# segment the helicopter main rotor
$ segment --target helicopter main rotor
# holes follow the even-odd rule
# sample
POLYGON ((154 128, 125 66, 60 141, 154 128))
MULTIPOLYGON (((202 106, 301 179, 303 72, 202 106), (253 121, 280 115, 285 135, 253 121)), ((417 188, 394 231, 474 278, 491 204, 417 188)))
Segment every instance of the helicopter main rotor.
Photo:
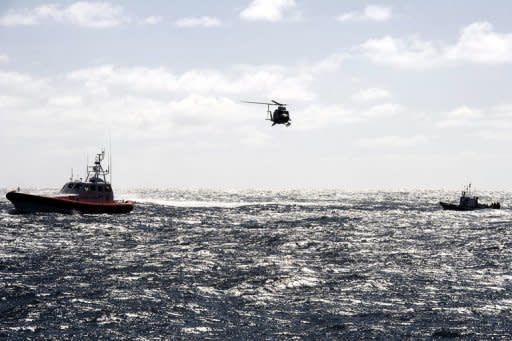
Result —
POLYGON ((278 102, 274 100, 270 100, 274 103, 262 102, 246 101, 242 100, 241 102, 243 103, 260 104, 264 105, 281 106, 285 106, 288 104, 283 104, 278 102))

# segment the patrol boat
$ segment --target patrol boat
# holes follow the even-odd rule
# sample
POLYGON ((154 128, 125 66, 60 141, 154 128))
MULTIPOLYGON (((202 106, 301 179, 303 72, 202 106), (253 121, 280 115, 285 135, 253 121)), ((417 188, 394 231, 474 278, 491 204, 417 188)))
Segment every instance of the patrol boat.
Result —
POLYGON ((126 201, 114 200, 114 195, 111 184, 107 180, 106 176, 110 173, 110 169, 104 170, 101 164, 105 156, 105 151, 96 155, 94 165, 92 166, 87 165, 87 176, 85 181, 79 180, 73 180, 72 176, 69 182, 65 183, 57 195, 39 195, 20 192, 19 190, 7 192, 6 196, 20 213, 35 212, 84 213, 106 213, 115 214, 128 213, 133 210, 134 205, 134 201, 126 201))
POLYGON ((480 204, 478 201, 478 197, 471 194, 471 183, 462 192, 458 205, 442 202, 440 204, 444 210, 470 211, 480 209, 500 209, 501 207, 500 202, 494 202, 490 204, 480 204))

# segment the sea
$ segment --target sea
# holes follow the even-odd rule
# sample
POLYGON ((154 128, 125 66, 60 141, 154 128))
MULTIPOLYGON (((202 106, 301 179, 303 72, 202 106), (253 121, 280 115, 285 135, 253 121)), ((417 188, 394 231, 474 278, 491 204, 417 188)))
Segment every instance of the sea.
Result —
POLYGON ((179 190, 135 189, 116 193, 120 198, 137 200, 133 213, 121 215, 16 214, 2 191, 0 201, 0 340, 58 340, 115 339, 150 340, 310 340, 410 339, 421 340, 460 338, 482 340, 511 340, 512 333, 512 192, 480 192, 480 202, 501 201, 503 209, 466 212, 442 211, 438 201, 458 201, 459 192, 426 190, 388 191, 301 190, 274 191, 266 190, 179 190))

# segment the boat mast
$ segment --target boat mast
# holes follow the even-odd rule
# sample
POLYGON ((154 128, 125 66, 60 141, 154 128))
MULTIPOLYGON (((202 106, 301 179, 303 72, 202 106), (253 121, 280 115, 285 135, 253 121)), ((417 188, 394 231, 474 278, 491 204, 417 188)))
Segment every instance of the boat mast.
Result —
POLYGON ((111 136, 109 136, 109 164, 108 169, 110 180, 110 184, 112 184, 112 153, 111 140, 111 136))
POLYGON ((105 170, 102 168, 101 163, 104 159, 105 155, 105 150, 101 150, 103 152, 96 154, 95 160, 93 166, 87 166, 87 175, 86 182, 91 180, 92 179, 100 179, 102 178, 104 183, 108 182, 106 180, 106 175, 109 174, 109 169, 105 170))

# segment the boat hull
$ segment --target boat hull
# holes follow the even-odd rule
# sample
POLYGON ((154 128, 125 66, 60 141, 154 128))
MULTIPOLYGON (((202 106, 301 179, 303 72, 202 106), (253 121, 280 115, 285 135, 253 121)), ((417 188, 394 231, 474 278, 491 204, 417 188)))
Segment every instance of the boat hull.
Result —
POLYGON ((103 213, 114 214, 130 213, 133 209, 133 202, 129 201, 97 201, 80 199, 72 196, 56 197, 42 196, 12 191, 7 193, 6 197, 15 207, 17 211, 21 213, 42 212, 75 213, 91 213, 99 214, 103 213))
POLYGON ((440 202, 440 204, 444 210, 463 211, 468 211, 484 209, 500 209, 500 205, 485 205, 479 204, 478 206, 474 207, 466 207, 454 204, 447 203, 443 202, 440 202))

